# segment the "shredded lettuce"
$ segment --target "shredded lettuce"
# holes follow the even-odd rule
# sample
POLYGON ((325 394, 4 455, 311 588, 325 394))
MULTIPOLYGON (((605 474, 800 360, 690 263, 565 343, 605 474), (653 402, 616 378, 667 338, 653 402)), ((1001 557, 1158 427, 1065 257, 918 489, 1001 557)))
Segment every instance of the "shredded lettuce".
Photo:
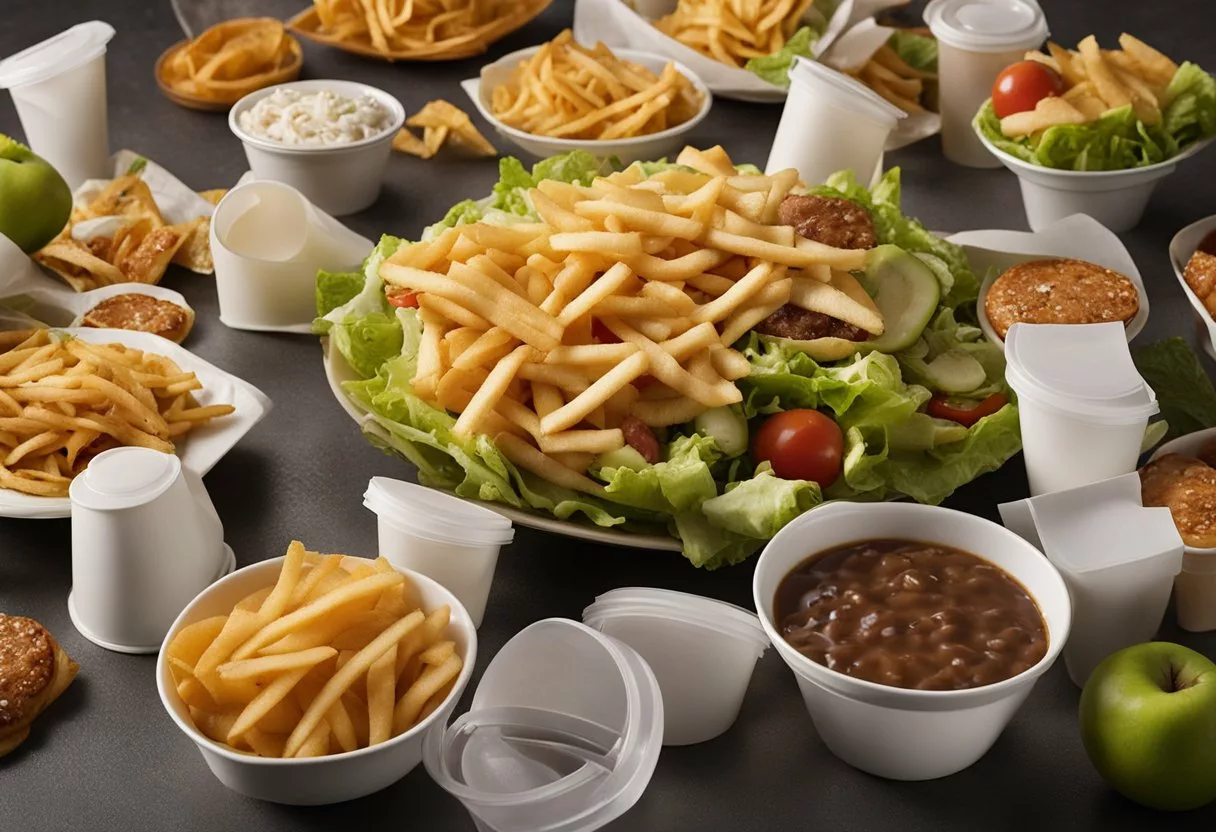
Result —
POLYGON ((935 38, 917 33, 906 29, 896 29, 887 42, 903 61, 913 68, 926 72, 937 72, 938 46, 935 38))
POLYGON ((767 82, 784 89, 789 87, 788 73, 793 66, 797 57, 813 57, 813 45, 822 36, 820 32, 809 26, 804 26, 795 32, 778 51, 766 56, 752 58, 747 61, 745 68, 767 82))

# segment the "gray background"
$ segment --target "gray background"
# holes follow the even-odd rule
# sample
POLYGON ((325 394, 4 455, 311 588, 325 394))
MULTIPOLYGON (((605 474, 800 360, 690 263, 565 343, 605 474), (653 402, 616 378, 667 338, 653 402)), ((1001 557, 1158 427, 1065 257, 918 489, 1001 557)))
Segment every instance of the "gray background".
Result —
MULTIPOLYGON (((1105 787, 1084 756, 1077 729, 1077 693, 1060 664, 1046 675, 989 755, 967 771, 939 781, 915 784, 885 782, 849 768, 826 751, 810 725, 791 674, 770 650, 757 669, 742 715, 726 735, 698 747, 664 749, 654 780, 638 805, 610 828, 618 830, 809 830, 1134 829, 1169 825, 1176 829, 1212 829, 1216 807, 1170 817, 1140 809, 1105 787)), ((159 703, 153 679, 154 659, 109 653, 80 638, 69 621, 65 603, 71 577, 69 521, 0 520, 0 610, 42 620, 81 665, 81 674, 63 698, 38 720, 30 740, 0 763, 0 829, 177 830, 318 830, 385 817, 399 830, 472 830, 472 823, 457 802, 432 783, 421 766, 393 787, 358 802, 329 807, 295 808, 259 803, 229 792, 212 777, 190 741, 172 724, 159 703)), ((173 270, 164 284, 185 294, 199 314, 188 348, 260 387, 275 401, 274 411, 205 479, 241 565, 280 555, 293 537, 323 551, 376 552, 374 517, 360 503, 370 475, 411 476, 407 466, 372 450, 329 394, 315 338, 244 333, 220 325, 212 279, 173 270)), ((230 186, 245 169, 245 159, 223 116, 180 109, 158 93, 151 71, 156 56, 181 36, 164 0, 3 0, 0 55, 10 54, 81 20, 103 18, 119 29, 108 58, 111 147, 134 149, 164 164, 195 189, 230 186)), ((502 557, 480 638, 478 674, 506 640, 532 621, 553 616, 575 617, 597 593, 624 584, 678 588, 750 606, 750 564, 711 573, 696 571, 677 555, 604 547, 522 529, 502 557)), ((1194 335, 1194 319, 1167 263, 1166 244, 1179 228, 1215 210, 1216 151, 1209 151, 1160 184, 1141 227, 1123 236, 1147 282, 1153 314, 1141 342, 1176 334, 1194 335)), ((1025 228, 1016 181, 1006 170, 972 171, 947 164, 932 138, 887 158, 904 168, 906 210, 936 229, 1025 228)), ((1216 37, 1210 2, 1199 0, 1085 2, 1043 2, 1055 38, 1070 45, 1092 31, 1111 45, 1121 31, 1131 31, 1175 57, 1216 64, 1216 37)), ((305 42, 305 78, 350 78, 378 86, 399 97, 411 113, 435 96, 469 107, 457 81, 475 75, 482 62, 551 37, 571 22, 572 3, 559 0, 540 18, 479 58, 448 64, 380 64, 305 42)), ((426 162, 398 155, 391 163, 378 204, 348 223, 370 238, 386 231, 411 238, 464 196, 482 196, 496 179, 496 163, 446 157, 426 162)), ((722 143, 736 160, 763 163, 781 108, 722 101, 689 138, 700 147, 722 143)), ((1020 459, 964 488, 949 505, 994 518, 996 503, 1026 496, 1020 459)), ((1216 657, 1216 638, 1176 632, 1171 617, 1161 634, 1216 657)), ((0 96, 0 131, 21 136, 8 96, 0 96)))

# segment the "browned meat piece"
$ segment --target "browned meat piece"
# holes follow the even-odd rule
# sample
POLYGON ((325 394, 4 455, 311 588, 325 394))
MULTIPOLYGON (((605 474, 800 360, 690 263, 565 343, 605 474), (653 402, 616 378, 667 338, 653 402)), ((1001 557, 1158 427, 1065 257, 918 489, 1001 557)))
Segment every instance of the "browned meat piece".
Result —
POLYGON ((814 340, 820 338, 833 337, 856 342, 867 341, 871 336, 866 331, 832 316, 806 310, 791 304, 786 304, 756 326, 755 330, 761 334, 798 340, 814 340))
POLYGON ((784 225, 792 225, 801 236, 832 247, 851 249, 869 249, 878 245, 873 221, 866 209, 848 199, 806 195, 789 195, 781 203, 778 210, 779 222, 784 225))
POLYGON ((658 463, 661 459, 661 447, 652 430, 638 418, 630 416, 625 418, 620 425, 626 444, 635 450, 650 464, 658 463))
POLYGON ((1186 265, 1184 271, 1184 278, 1186 282, 1205 307, 1210 315, 1216 316, 1216 255, 1199 249, 1192 256, 1186 265))

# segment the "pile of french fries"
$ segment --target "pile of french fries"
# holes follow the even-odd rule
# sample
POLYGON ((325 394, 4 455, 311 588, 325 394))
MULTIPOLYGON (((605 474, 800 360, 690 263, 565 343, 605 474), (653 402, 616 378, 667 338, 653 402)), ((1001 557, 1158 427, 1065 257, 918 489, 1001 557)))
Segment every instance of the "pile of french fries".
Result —
POLYGON ((31 332, 0 334, 0 488, 46 497, 66 497, 71 482, 99 452, 118 446, 141 446, 173 454, 176 442, 196 427, 235 411, 229 403, 200 406, 192 394, 203 387, 194 372, 184 372, 169 358, 115 344, 99 345, 76 339, 54 340, 46 329, 31 332))
POLYGON ((1093 35, 1082 40, 1075 51, 1065 49, 1052 42, 1048 43, 1048 54, 1036 51, 1028 52, 1025 57, 1049 66, 1062 76, 1066 89, 1061 96, 1049 96, 1039 101, 1035 110, 1012 114, 1001 119, 1001 132, 1011 138, 1028 136, 1057 125, 1090 123, 1097 120, 1107 111, 1131 105, 1138 119, 1150 126, 1160 124, 1163 110, 1169 103, 1165 91, 1179 67, 1170 58, 1125 32, 1119 39, 1121 50, 1102 50, 1093 35))
POLYGON ((297 76, 302 62, 302 51, 298 41, 286 33, 283 23, 273 18, 244 18, 220 22, 169 55, 162 68, 162 81, 171 89, 180 94, 217 103, 234 103, 250 92, 290 80, 297 76))
POLYGON ((575 43, 570 30, 566 30, 544 45, 530 58, 520 62, 509 81, 493 88, 491 95, 491 112, 505 124, 536 135, 593 140, 614 140, 659 132, 686 122, 699 112, 705 102, 695 86, 668 61, 660 76, 638 64, 620 59, 601 42, 591 49, 575 43))
POLYGON ((601 486, 584 474, 596 455, 623 446, 622 422, 631 417, 653 427, 685 423, 708 409, 741 401, 735 380, 749 374, 749 362, 731 344, 787 302, 811 309, 824 308, 824 295, 842 294, 835 277, 864 266, 865 251, 832 248, 798 236, 793 227, 777 224, 778 206, 799 180, 793 168, 769 176, 739 175, 721 147, 707 151, 685 148, 677 162, 694 170, 671 169, 646 178, 636 166, 580 186, 546 179, 529 196, 541 221, 502 227, 474 223, 445 230, 432 241, 402 247, 380 267, 380 276, 393 290, 414 293, 423 330, 412 387, 422 399, 459 415, 454 431, 464 437, 484 432, 517 465, 557 484, 594 494, 601 486))
POLYGON ((918 114, 927 112, 924 98, 932 84, 938 79, 936 73, 920 70, 907 64, 889 44, 883 44, 859 70, 849 73, 876 92, 884 99, 910 114, 918 114))
POLYGON ((789 38, 800 28, 803 16, 812 4, 812 0, 679 0, 674 11, 655 22, 656 28, 678 41, 703 54, 729 66, 742 67, 752 58, 768 56, 782 49, 789 38))
POLYGON ((446 604, 426 614, 419 607, 415 587, 383 558, 374 560, 308 552, 299 541, 291 543, 276 583, 246 597, 228 614, 204 619, 183 628, 165 650, 177 692, 199 731, 214 741, 264 758, 316 757, 378 745, 410 729, 445 701, 464 664, 454 642, 445 638, 451 614, 446 604))

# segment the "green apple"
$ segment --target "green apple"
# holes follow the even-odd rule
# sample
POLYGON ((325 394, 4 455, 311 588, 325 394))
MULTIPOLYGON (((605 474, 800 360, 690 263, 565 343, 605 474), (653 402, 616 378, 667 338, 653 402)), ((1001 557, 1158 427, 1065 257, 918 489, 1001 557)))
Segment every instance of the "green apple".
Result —
POLYGON ((27 253, 37 251, 63 230, 69 219, 72 207, 72 194, 66 182, 52 166, 25 146, 0 133, 0 233, 6 236, 27 253))
POLYGON ((1152 642, 1129 647, 1108 657, 1093 671, 1084 688, 1080 703, 1080 720, 1083 743, 1092 763, 1103 777, 1126 798, 1150 808, 1175 811, 1193 809, 1216 800, 1216 663, 1185 646, 1164 642, 1152 642))

